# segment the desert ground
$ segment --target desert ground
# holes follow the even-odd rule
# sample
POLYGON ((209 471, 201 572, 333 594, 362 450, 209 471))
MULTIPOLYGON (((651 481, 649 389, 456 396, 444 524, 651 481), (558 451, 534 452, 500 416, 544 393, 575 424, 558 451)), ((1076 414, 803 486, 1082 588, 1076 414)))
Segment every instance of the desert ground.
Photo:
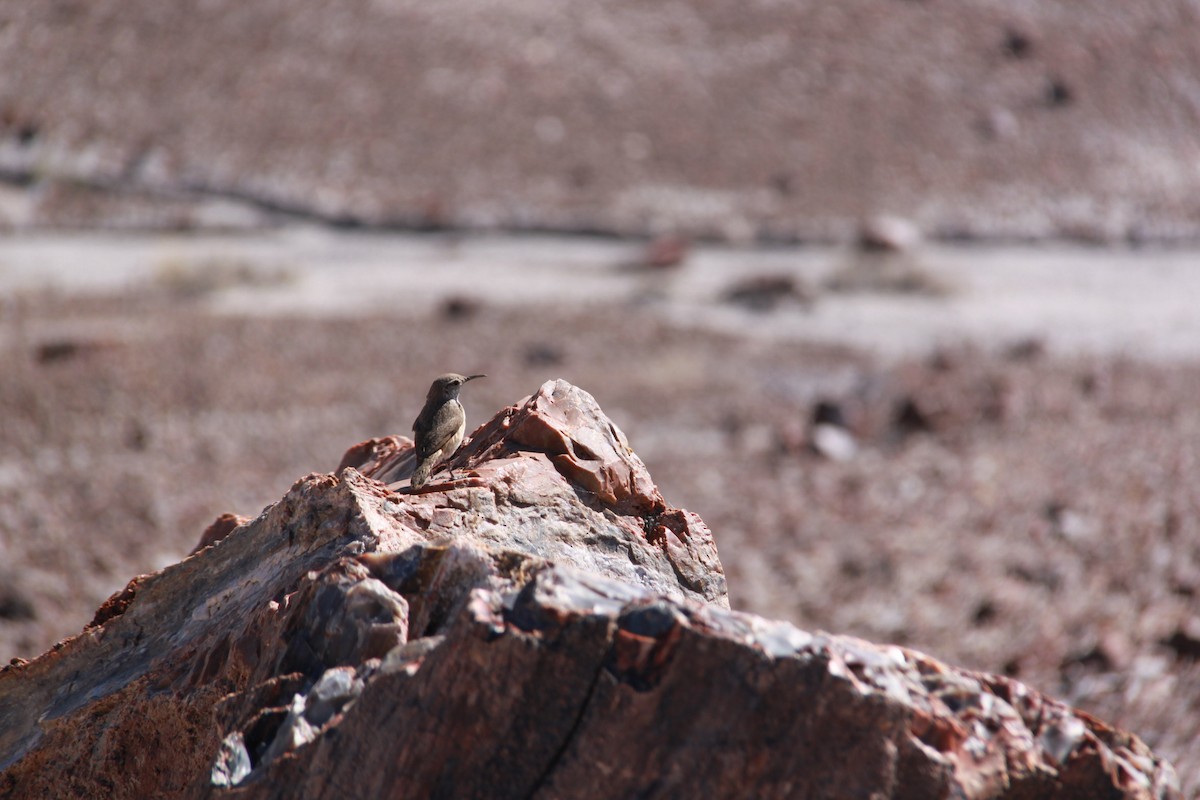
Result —
POLYGON ((627 435, 670 503, 697 511, 715 532, 735 608, 920 650, 956 664, 1010 675, 1137 733, 1176 764, 1188 797, 1200 797, 1200 264, 1200 7, 1192 0, 1060 4, 869 0, 828 3, 449 2, 61 0, 0 8, 0 660, 33 657, 85 626, 97 606, 134 576, 183 559, 218 513, 257 514, 304 474, 334 469, 345 449, 368 437, 408 432, 431 378, 447 370, 488 373, 463 393, 471 426, 560 376, 589 391, 627 435), (898 252, 870 252, 855 243, 880 218, 899 223, 898 252))
POLYGON ((735 608, 819 629, 904 645, 971 668, 1010 675, 1136 733, 1175 762, 1190 797, 1200 785, 1200 617, 1200 323, 1195 251, 1164 248, 926 246, 887 256, 847 247, 685 247, 675 266, 648 266, 644 244, 586 237, 395 235, 293 227, 240 235, 25 233, 0 240, 0 656, 30 658, 84 627, 99 604, 133 577, 185 558, 208 523, 224 511, 254 516, 304 474, 332 470, 347 447, 370 436, 408 432, 431 378, 447 370, 489 374, 463 391, 471 428, 552 378, 564 377, 592 393, 642 457, 670 503, 697 511, 715 532, 735 608))

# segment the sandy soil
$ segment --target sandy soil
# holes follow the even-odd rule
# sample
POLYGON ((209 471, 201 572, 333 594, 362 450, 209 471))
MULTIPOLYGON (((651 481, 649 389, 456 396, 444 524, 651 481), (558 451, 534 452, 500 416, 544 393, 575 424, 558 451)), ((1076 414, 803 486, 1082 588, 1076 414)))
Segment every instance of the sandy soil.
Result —
POLYGON ((937 248, 885 261, 840 249, 695 249, 679 269, 639 269, 639 245, 575 239, 389 237, 298 229, 238 238, 24 236, 0 243, 0 655, 30 657, 82 627, 98 604, 131 577, 184 557, 210 519, 225 511, 254 514, 305 473, 332 469, 346 447, 369 436, 408 431, 430 377, 447 369, 488 372, 463 397, 473 424, 558 376, 588 389, 626 433, 671 502, 699 512, 716 533, 735 606, 798 624, 904 644, 961 665, 1013 675, 1136 732, 1174 761, 1193 797, 1199 784, 1200 626, 1194 611, 1200 591, 1200 324, 1188 302, 1200 294, 1190 252, 937 248), (845 461, 817 454, 807 444, 820 404, 843 415, 856 447, 845 461))

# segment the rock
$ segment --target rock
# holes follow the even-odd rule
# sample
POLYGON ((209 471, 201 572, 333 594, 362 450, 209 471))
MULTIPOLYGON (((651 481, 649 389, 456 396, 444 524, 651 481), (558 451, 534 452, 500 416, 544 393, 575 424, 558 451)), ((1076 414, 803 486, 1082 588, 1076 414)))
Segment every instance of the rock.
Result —
POLYGON ((454 321, 460 321, 468 319, 477 315, 481 312, 483 305, 479 300, 467 296, 455 295, 445 299, 442 303, 440 313, 443 319, 454 321))
POLYGON ((219 516, 204 532, 195 548, 192 552, 194 553, 218 542, 224 538, 235 529, 249 521, 249 517, 228 513, 219 516))
POLYGON ((1195 661, 1200 659, 1200 622, 1191 620, 1179 626, 1170 636, 1163 639, 1160 643, 1172 650, 1177 658, 1195 661))
POLYGON ((917 225, 908 219, 889 215, 880 215, 864 220, 859 231, 859 246, 861 250, 869 252, 890 252, 895 253, 911 251, 921 243, 923 237, 917 225))
POLYGON ((1095 536, 1099 529, 1094 521, 1056 500, 1047 503, 1044 513, 1047 520, 1051 525, 1051 530, 1053 534, 1069 541, 1078 542, 1095 536))
POLYGON ((640 259, 640 264, 646 268, 653 269, 668 269, 682 266, 688 258, 691 248, 690 240, 684 236, 676 235, 663 235, 655 238, 646 245, 640 259))
POLYGON ((852 433, 842 427, 831 424, 817 424, 811 428, 809 444, 812 451, 817 454, 832 461, 843 462, 852 460, 858 452, 858 444, 852 433))
POLYGON ((685 266, 692 252, 692 242, 690 238, 680 234, 666 233, 658 235, 643 243, 631 257, 620 262, 616 266, 619 271, 662 276, 678 271, 685 266))
POLYGON ((1075 93, 1069 84, 1059 77, 1052 77, 1047 79, 1044 94, 1044 100, 1047 106, 1053 108, 1059 108, 1071 105, 1075 98, 1075 93))
POLYGON ((1014 362, 1030 362, 1039 360, 1045 357, 1047 352, 1046 342, 1040 337, 1032 336, 1021 338, 1009 344, 1003 350, 1004 358, 1014 362))
POLYGON ((336 473, 303 477, 280 501, 179 563, 135 580, 103 608, 89 629, 30 662, 17 662, 0 672, 0 795, 7 797, 87 796, 192 798, 697 796, 1179 798, 1174 770, 1136 738, 1007 679, 956 669, 914 651, 826 634, 731 611, 712 535, 695 514, 668 506, 623 435, 586 392, 557 380, 482 425, 454 460, 461 476, 410 494, 374 479, 399 474, 412 443, 402 437, 379 438, 350 449, 336 473))
POLYGON ((1021 124, 1019 118, 1009 108, 997 107, 987 112, 979 122, 979 131, 989 139, 1011 141, 1017 139, 1021 132, 1021 124))
POLYGON ((810 451, 832 461, 844 462, 853 459, 858 451, 858 443, 848 424, 845 413, 841 404, 827 400, 822 400, 815 405, 812 413, 807 443, 810 451))
POLYGON ((32 620, 37 617, 37 611, 35 603, 29 593, 25 590, 19 573, 9 569, 0 569, 0 620, 17 621, 32 620))
POLYGON ((897 434, 904 436, 930 432, 935 429, 930 413, 923 408, 923 404, 918 398, 911 396, 904 396, 897 401, 892 415, 892 426, 897 434))
POLYGON ((735 282, 722 293, 722 301, 742 306, 750 310, 761 312, 773 311, 784 303, 792 303, 806 309, 812 302, 812 295, 794 277, 786 275, 757 275, 735 282))
POLYGON ((561 366, 565 361, 564 351, 559 345, 547 342, 536 342, 526 346, 522 355, 522 359, 525 365, 537 367, 561 366))
POLYGON ((811 414, 811 425, 830 425, 847 429, 850 427, 846 412, 842 403, 831 400, 819 400, 813 407, 811 414))
POLYGON ((36 347, 34 355, 35 361, 41 364, 45 364, 73 359, 83 351, 86 346, 80 342, 68 340, 56 340, 42 343, 36 347))
POLYGON ((1002 47, 1002 51, 1005 56, 1015 59, 1023 59, 1029 57, 1034 49, 1034 43, 1030 34, 1019 28, 1011 27, 1006 30, 1002 47))

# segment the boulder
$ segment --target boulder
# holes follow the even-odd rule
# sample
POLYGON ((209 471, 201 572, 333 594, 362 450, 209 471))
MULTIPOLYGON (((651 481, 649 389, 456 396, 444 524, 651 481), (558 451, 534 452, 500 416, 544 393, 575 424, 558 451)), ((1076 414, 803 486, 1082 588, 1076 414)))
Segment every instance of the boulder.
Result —
POLYGON ((764 797, 1167 798, 1180 796, 1173 768, 1134 737, 1008 679, 954 668, 914 651, 818 632, 731 611, 712 534, 695 514, 668 506, 623 435, 586 392, 559 380, 499 414, 475 432, 445 471, 416 493, 404 481, 412 442, 395 436, 355 445, 334 473, 309 475, 254 520, 224 519, 186 560, 134 581, 101 609, 86 630, 30 662, 14 663, 0 672, 0 797, 318 798, 349 797, 764 797))

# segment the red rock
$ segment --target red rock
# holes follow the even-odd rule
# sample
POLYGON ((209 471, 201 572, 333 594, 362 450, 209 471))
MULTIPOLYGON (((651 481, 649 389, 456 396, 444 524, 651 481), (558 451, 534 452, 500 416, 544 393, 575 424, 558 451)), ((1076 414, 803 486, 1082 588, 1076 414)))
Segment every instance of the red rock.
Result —
POLYGON ((197 552, 220 541, 235 529, 249 521, 250 518, 230 513, 225 513, 220 516, 205 530, 193 552, 197 552))
POLYGON ((690 241, 685 237, 674 235, 664 235, 656 238, 647 244, 642 257, 642 262, 645 267, 656 269, 667 269, 681 266, 686 260, 691 248, 690 241))
POLYGON ((401 494, 359 471, 386 475, 412 444, 396 436, 353 447, 337 473, 304 477, 272 508, 179 563, 138 579, 103 607, 92 627, 33 661, 0 672, 0 796, 319 798, 530 797, 936 797, 1179 798, 1174 770, 1136 738, 1005 678, 955 669, 918 652, 820 633, 731 611, 712 535, 695 514, 669 507, 619 430, 586 393, 560 380, 482 425, 455 460, 464 475, 420 494, 401 494))

